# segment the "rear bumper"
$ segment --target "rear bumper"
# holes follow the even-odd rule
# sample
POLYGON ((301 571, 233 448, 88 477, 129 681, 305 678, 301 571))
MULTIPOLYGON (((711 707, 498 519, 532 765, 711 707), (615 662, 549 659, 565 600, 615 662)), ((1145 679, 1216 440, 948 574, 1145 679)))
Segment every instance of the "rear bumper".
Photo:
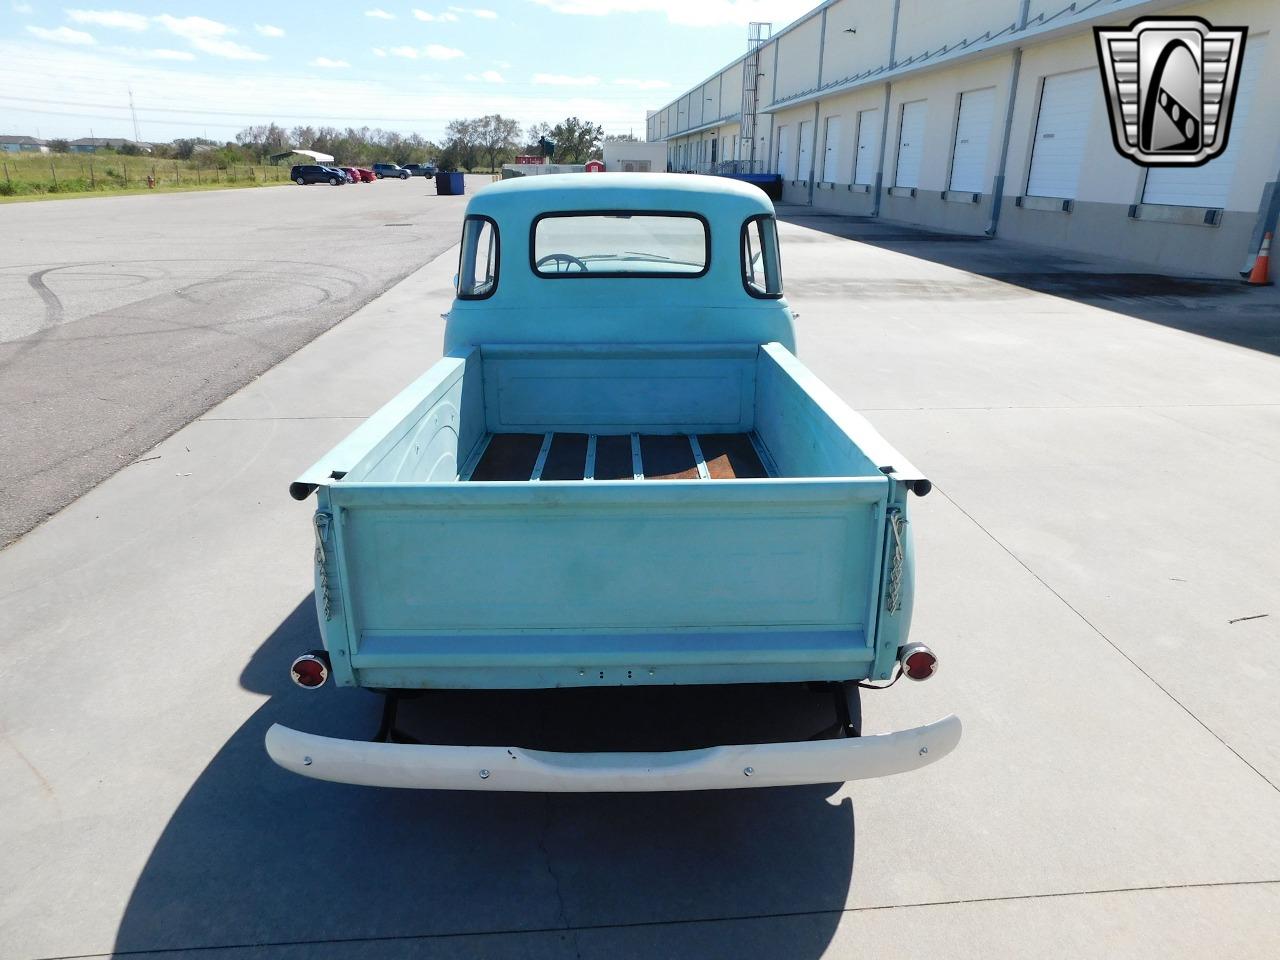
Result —
POLYGON ((512 748, 403 744, 341 740, 304 733, 276 724, 267 731, 266 751, 279 766, 303 776, 357 785, 427 789, 549 792, 653 792, 789 786, 873 778, 911 771, 934 762, 952 751, 961 739, 960 718, 951 715, 928 725, 887 734, 849 739, 724 746, 688 751, 644 753, 558 753, 512 748))

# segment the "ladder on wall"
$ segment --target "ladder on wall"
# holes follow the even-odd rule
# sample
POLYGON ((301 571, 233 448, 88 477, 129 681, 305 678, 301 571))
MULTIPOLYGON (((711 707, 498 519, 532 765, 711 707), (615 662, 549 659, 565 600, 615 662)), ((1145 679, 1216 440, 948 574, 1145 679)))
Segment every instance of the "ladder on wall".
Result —
POLYGON ((771 36, 772 24, 764 22, 750 22, 748 36, 748 52, 743 62, 742 105, 740 117, 740 147, 742 155, 733 159, 740 161, 742 172, 752 173, 756 171, 756 135, 758 123, 759 90, 761 51, 763 45, 771 36))

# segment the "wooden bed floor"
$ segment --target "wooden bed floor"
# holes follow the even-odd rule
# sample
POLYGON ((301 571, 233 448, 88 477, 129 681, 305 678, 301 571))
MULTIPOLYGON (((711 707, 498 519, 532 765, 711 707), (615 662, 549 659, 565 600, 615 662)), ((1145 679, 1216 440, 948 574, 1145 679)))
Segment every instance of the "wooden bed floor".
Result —
POLYGON ((463 481, 600 480, 750 479, 770 476, 749 433, 656 435, 652 434, 594 435, 558 432, 542 434, 490 434, 475 465, 462 473, 463 481))

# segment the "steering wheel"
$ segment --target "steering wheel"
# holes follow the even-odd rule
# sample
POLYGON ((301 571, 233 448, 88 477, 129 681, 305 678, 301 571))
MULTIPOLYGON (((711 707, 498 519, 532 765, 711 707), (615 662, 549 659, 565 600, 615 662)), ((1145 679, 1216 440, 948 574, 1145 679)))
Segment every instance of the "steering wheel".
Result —
POLYGON ((588 265, 579 258, 566 253, 553 253, 536 260, 535 268, 541 269, 545 264, 554 263, 558 266, 551 272, 558 273, 570 273, 572 267, 577 267, 579 272, 588 272, 588 265), (565 264, 562 270, 559 264, 565 264))

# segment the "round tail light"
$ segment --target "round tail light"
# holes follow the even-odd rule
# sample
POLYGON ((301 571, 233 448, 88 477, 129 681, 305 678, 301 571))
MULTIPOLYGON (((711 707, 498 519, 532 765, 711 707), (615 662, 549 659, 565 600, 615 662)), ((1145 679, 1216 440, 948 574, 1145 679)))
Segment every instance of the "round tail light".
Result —
POLYGON ((329 667, 326 655, 322 652, 308 652, 294 660, 290 669, 291 680, 302 688, 313 689, 320 687, 327 681, 329 674, 329 667))
POLYGON ((927 680, 936 673, 938 661, 936 657, 929 647, 922 643, 910 643, 903 647, 899 657, 903 673, 910 679, 916 681, 927 680))

